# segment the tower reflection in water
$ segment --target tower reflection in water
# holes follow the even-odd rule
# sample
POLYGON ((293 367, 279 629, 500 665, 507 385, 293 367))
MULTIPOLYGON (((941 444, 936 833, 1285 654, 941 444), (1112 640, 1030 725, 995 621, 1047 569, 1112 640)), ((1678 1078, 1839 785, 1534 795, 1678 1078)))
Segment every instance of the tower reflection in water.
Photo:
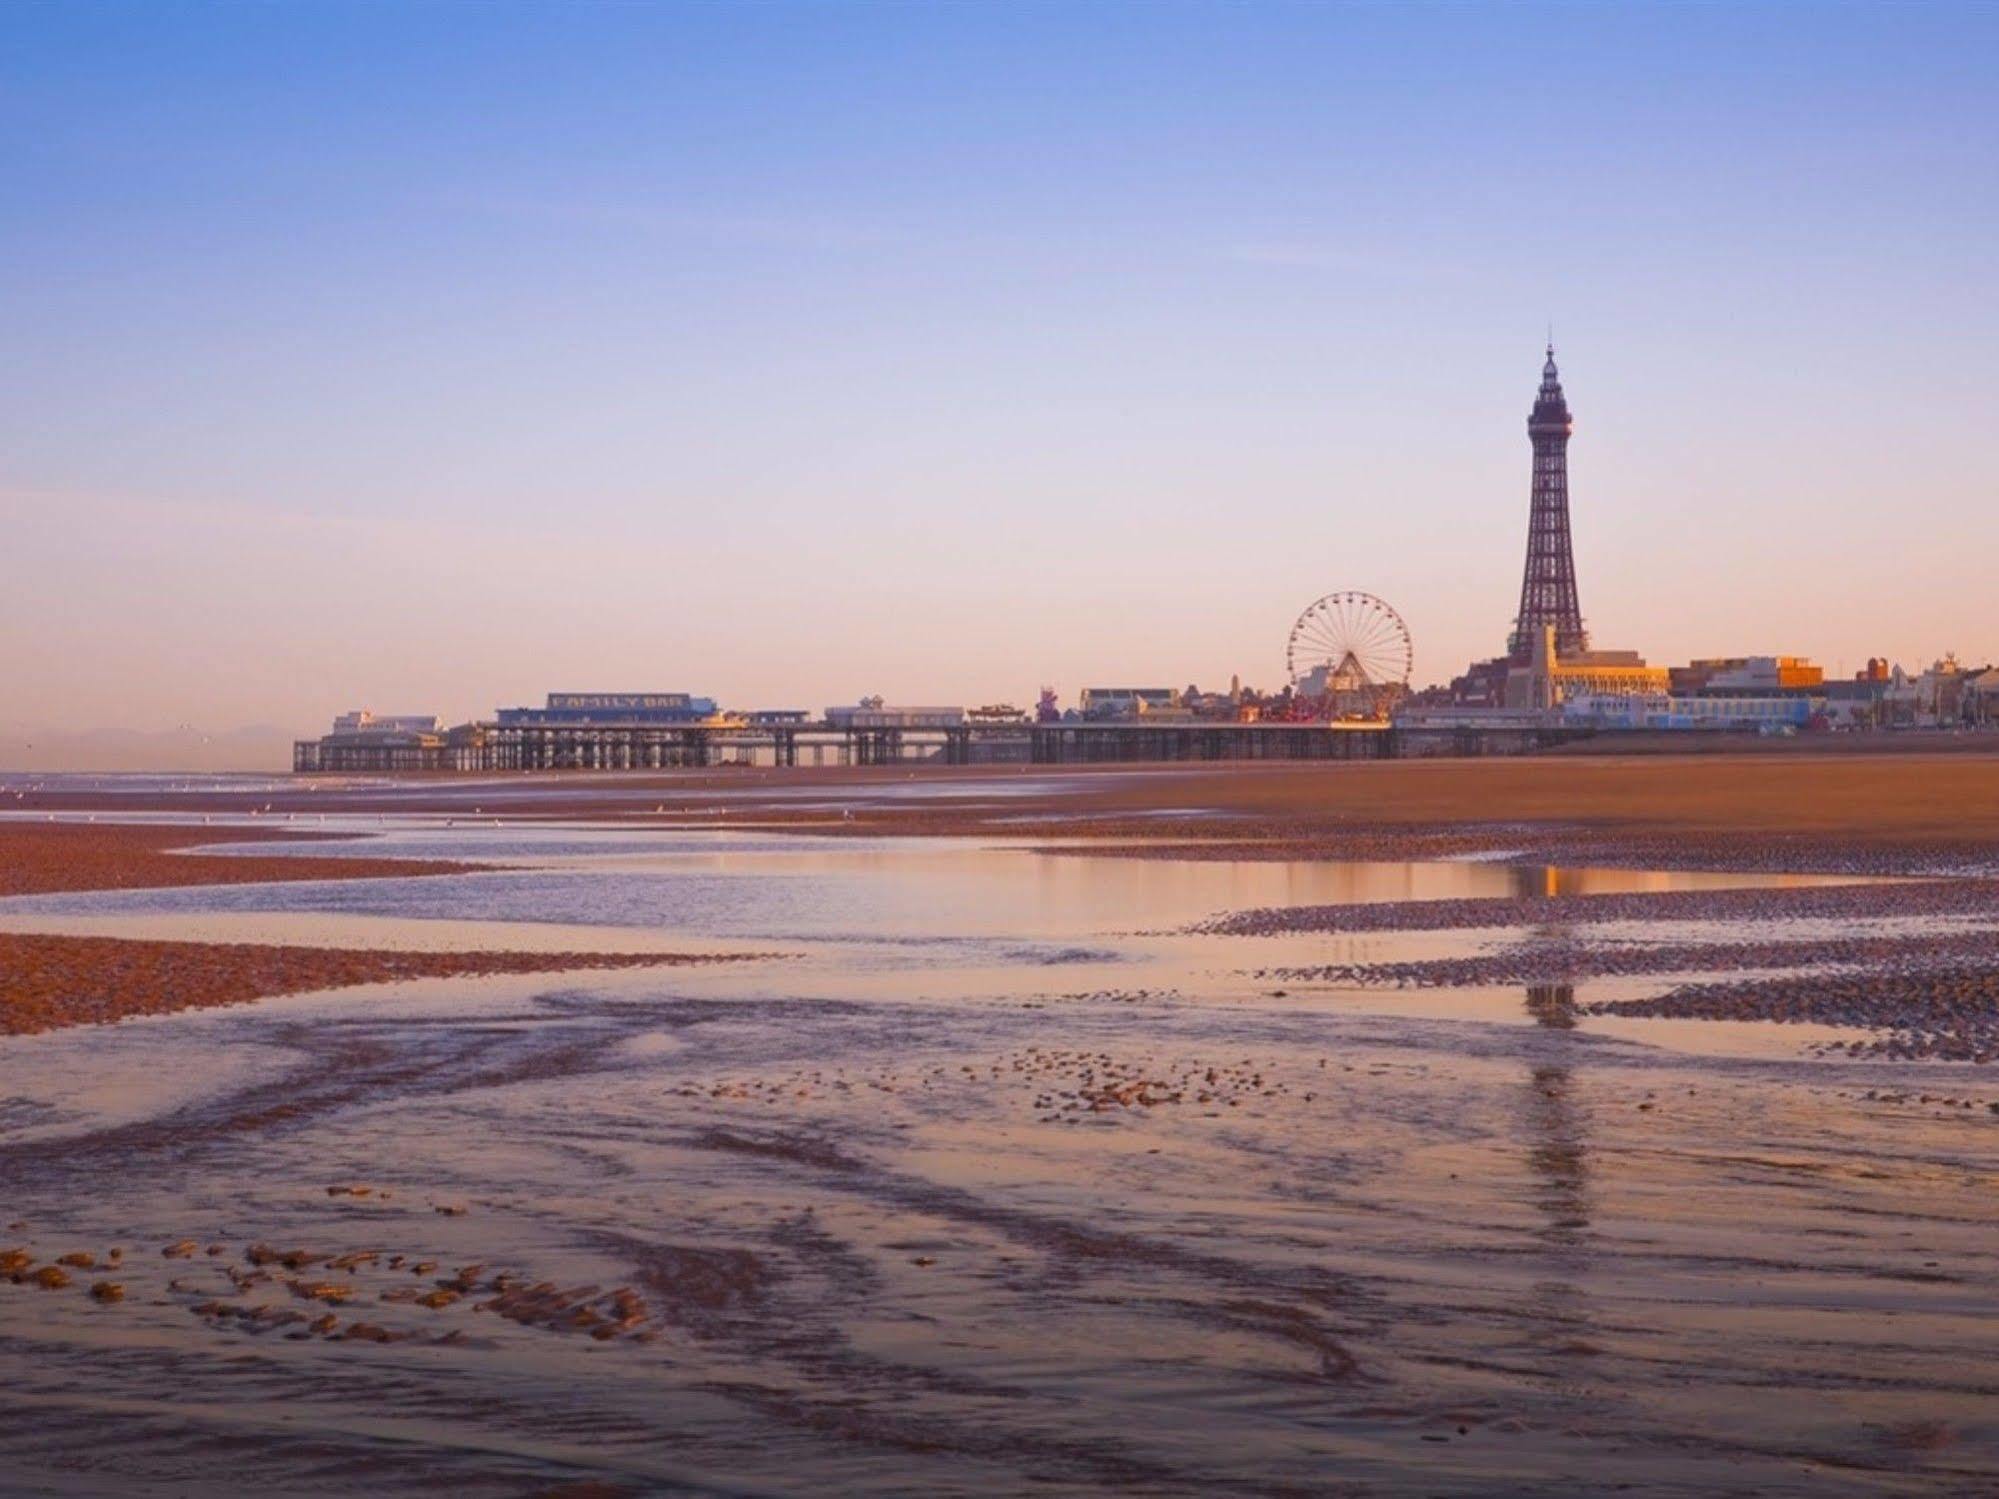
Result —
MULTIPOLYGON (((1549 1379, 1571 1384, 1580 1371, 1576 1358, 1593 1353, 1585 1281, 1590 1265, 1592 1199, 1587 1109, 1581 1100, 1575 1071, 1565 1060, 1541 1060, 1530 1067, 1522 1119, 1533 1201, 1540 1220, 1532 1232, 1543 1248, 1543 1270, 1525 1305, 1528 1344, 1550 1360, 1541 1372, 1549 1379)), ((1526 1008, 1539 1026, 1554 1032, 1573 1032, 1577 1023, 1574 985, 1531 985, 1526 992, 1526 1008)))
POLYGON ((1588 871, 1554 866, 1517 866, 1509 868, 1509 883, 1514 897, 1526 899, 1545 899, 1589 893, 1588 871))
MULTIPOLYGON (((1539 1185, 1538 1204, 1548 1217, 1541 1236, 1554 1243, 1577 1243, 1588 1227, 1589 1173, 1584 1113, 1577 1100, 1574 1070, 1563 1062, 1535 1065, 1529 1074, 1530 1094, 1528 1113, 1531 1165, 1539 1185)), ((1528 988, 1526 1006, 1541 1027, 1569 1032, 1577 1026, 1573 985, 1539 985, 1528 988)))

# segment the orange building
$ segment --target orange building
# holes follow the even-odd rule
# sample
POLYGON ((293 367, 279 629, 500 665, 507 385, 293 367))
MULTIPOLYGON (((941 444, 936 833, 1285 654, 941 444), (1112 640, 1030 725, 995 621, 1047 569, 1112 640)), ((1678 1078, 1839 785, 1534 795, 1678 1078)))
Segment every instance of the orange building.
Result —
POLYGON ((1671 683, 1674 694, 1685 695, 1706 691, 1731 692, 1765 692, 1809 689, 1824 685, 1824 670, 1806 658, 1790 656, 1749 657, 1701 659, 1671 670, 1671 683))

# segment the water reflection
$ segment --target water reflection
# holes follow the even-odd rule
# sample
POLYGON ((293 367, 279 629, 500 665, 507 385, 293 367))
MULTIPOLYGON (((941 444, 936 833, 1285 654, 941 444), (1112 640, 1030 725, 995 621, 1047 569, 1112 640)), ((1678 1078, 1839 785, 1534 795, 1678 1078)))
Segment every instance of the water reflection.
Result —
POLYGON ((1511 888, 1511 894, 1519 898, 1550 898, 1565 894, 1580 893, 1580 882, 1574 877, 1576 872, 1546 866, 1536 867, 1514 867, 1509 869, 1511 888))
MULTIPOLYGON (((1547 1359, 1540 1372, 1551 1381, 1566 1382, 1575 1378, 1574 1358, 1596 1352, 1585 1281, 1590 1269, 1592 1197, 1588 1119, 1574 1068, 1564 1061, 1544 1061, 1529 1068, 1522 1114, 1532 1201, 1541 1219, 1531 1232, 1542 1247, 1542 1271, 1526 1304, 1530 1345, 1547 1359)), ((1563 1034, 1564 1046, 1577 1024, 1575 989, 1570 983, 1529 986, 1524 1004, 1538 1026, 1563 1034)))
POLYGON ((1526 992, 1526 1008, 1538 1025, 1548 1029, 1571 1030, 1578 1024, 1574 984, 1530 985, 1526 992))
MULTIPOLYGON (((1546 1217, 1539 1234, 1547 1243, 1565 1246, 1579 1245, 1589 1227, 1590 1192, 1586 1115, 1576 1096, 1578 1085, 1574 1069, 1565 1062, 1540 1063, 1530 1068, 1525 1119, 1529 1141, 1529 1163, 1537 1181, 1536 1203, 1546 1217)), ((1531 985, 1526 992, 1526 1007, 1541 1028, 1571 1033, 1577 1026, 1575 987, 1571 984, 1531 985)))
POLYGON ((1075 849, 1058 854, 950 840, 817 840, 735 833, 660 833, 510 826, 503 831, 398 827, 379 838, 327 843, 251 845, 262 853, 306 851, 329 862, 362 853, 491 862, 511 866, 495 872, 406 881, 354 880, 267 885, 219 885, 19 897, 0 902, 0 921, 32 917, 238 914, 361 917, 638 928, 675 936, 778 940, 1034 936, 1066 939, 1178 927, 1224 913, 1270 907, 1599 895, 1759 886, 1781 881, 1762 875, 1547 867, 1519 868, 1491 862, 1174 860, 1106 856, 1075 849))

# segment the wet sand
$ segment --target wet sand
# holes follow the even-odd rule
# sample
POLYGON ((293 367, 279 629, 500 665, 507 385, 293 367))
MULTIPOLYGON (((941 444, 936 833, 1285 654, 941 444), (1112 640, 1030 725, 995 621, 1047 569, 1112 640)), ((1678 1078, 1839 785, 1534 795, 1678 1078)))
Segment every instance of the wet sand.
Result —
POLYGON ((280 839, 301 842, 340 836, 302 830, 219 829, 169 825, 0 821, 0 897, 70 891, 351 878, 360 879, 466 872, 479 866, 462 862, 358 858, 333 861, 286 855, 200 856, 203 845, 253 843, 280 839))
POLYGON ((1988 1064, 1999 1061, 1999 884, 1985 860, 1975 874, 1800 887, 1595 894, 1524 893, 1513 898, 1264 907, 1228 913, 1192 928, 1213 935, 1265 938, 1395 932, 1485 931, 1513 934, 1517 939, 1471 955, 1455 953, 1398 961, 1354 960, 1250 967, 1243 972, 1261 982, 1340 987, 1566 986, 1609 975, 1697 975, 1662 992, 1596 1004, 1591 1013, 1717 1021, 1797 1023, 1869 1030, 1874 1036, 1842 1045, 1847 1054, 1988 1064))
MULTIPOLYGON (((237 944, 143 941, 0 933, 0 1033, 16 1035, 316 990, 382 983, 406 978, 591 968, 706 961, 697 955, 637 955, 485 952, 409 953, 237 944)), ((311 832, 73 823, 0 823, 0 896, 335 879, 375 879, 465 873, 484 866, 457 861, 354 857, 339 860, 280 855, 197 856, 202 845, 284 840, 300 842, 335 836, 311 832)))
POLYGON ((136 1016, 246 1003, 260 998, 429 977, 573 971, 725 961, 722 957, 698 954, 574 952, 411 952, 0 933, 0 1034, 23 1035, 74 1025, 108 1023, 136 1016))
POLYGON ((1999 836, 1999 736, 1964 736, 1946 751, 1840 741, 1834 754, 1805 747, 1753 754, 1590 755, 1359 762, 1069 767, 890 766, 862 769, 733 769, 656 774, 559 773, 500 777, 258 781, 253 788, 146 789, 142 797, 118 789, 115 779, 13 777, 4 788, 16 810, 130 811, 136 808, 310 816, 335 811, 562 817, 606 816, 676 822, 747 818, 829 833, 961 834, 1069 830, 1148 842, 1231 836, 1246 843, 1317 836, 1484 840, 1511 825, 1745 845, 1771 836, 1853 852, 1876 847, 1941 850, 1987 847, 1999 836))
POLYGON ((1621 922, 1768 922, 1784 920, 1852 921, 1873 918, 1937 918, 1971 916, 1999 919, 1999 882, 1988 878, 1932 878, 1770 888, 1683 890, 1628 893, 1544 893, 1530 884, 1514 897, 1332 905, 1304 904, 1233 911, 1199 924, 1197 930, 1216 935, 1270 935, 1408 930, 1472 930, 1534 925, 1595 926, 1621 922))
MULTIPOLYGON (((866 776, 724 799, 719 776, 672 814, 658 788, 587 810, 530 787, 497 829, 437 807, 391 846, 508 863, 505 873, 44 897, 0 905, 16 940, 91 941, 63 923, 302 930, 337 921, 346 960, 428 923, 454 949, 537 918, 570 936, 787 950, 779 961, 424 979, 0 1041, 0 1476, 31 1493, 460 1494, 1364 1494, 1955 1495, 1999 1491, 1999 1077, 1969 1058, 1991 1038, 1997 886, 1975 806, 1948 832, 1898 800, 1867 839, 1808 829, 1750 840, 1723 826, 1509 821, 1346 823, 1307 800, 1331 782, 1282 771, 1282 814, 1228 811, 1229 777, 1026 780, 1024 792, 866 776), (1352 869, 1250 855, 1129 859, 1266 819, 1279 845, 1477 853, 1477 862, 1352 869), (973 830, 969 843, 735 834, 744 821, 814 832, 878 819, 903 831, 973 830), (997 836, 1068 837, 1100 815, 1137 830, 1085 855, 988 846, 997 836), (1553 848, 1603 853, 1606 872, 1535 863, 1553 848), (1642 856, 1665 847, 1699 873, 1647 876, 1642 856), (1191 820, 1104 802, 1178 795, 1191 820), (629 832, 526 828, 582 816, 629 832), (1801 849, 1820 878, 1772 874, 1801 849)), ((371 854, 329 844, 315 874, 371 854)))
MULTIPOLYGON (((1918 1099, 1903 1068, 1697 1061, 1589 1036, 1562 999, 1543 999, 1534 1024, 1500 1030, 1136 995, 968 995, 944 1002, 756 996, 758 986, 678 993, 679 979, 628 974, 550 990, 513 978, 485 999, 403 992, 359 1010, 325 1001, 217 1013, 145 1055, 275 1047, 273 1066, 135 1120, 99 1122, 42 1086, 12 1104, 28 1138, 0 1155, 20 1282, 0 1285, 0 1459, 15 1476, 102 1493, 194 1484, 206 1492, 524 1495, 588 1480, 614 1493, 907 1494, 1967 1494, 1999 1484, 1998 1215, 1987 1086, 1918 1099), (46 1290, 35 1273, 81 1253, 96 1261, 46 1290)), ((86 1029, 40 1040, 44 1074, 113 1075, 140 1032, 86 1029)))
POLYGON ((1681 985, 1660 996, 1601 1003, 1599 1013, 1718 1020, 1771 1020, 1868 1028, 1881 1034, 1846 1044, 1847 1054, 1908 1060, 1928 1058, 1988 1065, 1999 1059, 1999 939, 1980 933, 1984 962, 1970 963, 1954 958, 1950 950, 1920 953, 1913 961, 1810 976, 1714 981, 1681 985))

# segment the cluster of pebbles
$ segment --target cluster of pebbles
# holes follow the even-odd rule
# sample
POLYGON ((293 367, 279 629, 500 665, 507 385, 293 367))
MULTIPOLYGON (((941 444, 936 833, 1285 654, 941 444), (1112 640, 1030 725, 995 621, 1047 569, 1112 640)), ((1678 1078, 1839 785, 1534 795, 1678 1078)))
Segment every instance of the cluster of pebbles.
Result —
MULTIPOLYGON (((25 1246, 0 1249, 0 1277, 15 1285, 30 1285, 45 1291, 65 1290, 76 1283, 78 1276, 93 1272, 118 1273, 123 1267, 124 1252, 120 1246, 108 1250, 102 1258, 90 1251, 69 1251, 43 1262, 25 1246)), ((92 1281, 87 1292, 93 1300, 103 1303, 114 1303, 124 1299, 125 1289, 122 1282, 106 1278, 92 1281)), ((21 1225, 9 1225, 17 1230, 21 1225)))
POLYGON ((1999 918, 1999 879, 1938 879, 1779 888, 1754 888, 1510 898, 1499 897, 1257 908, 1216 917, 1186 929, 1197 934, 1236 936, 1494 929, 1543 925, 1569 926, 1618 922, 1820 920, 1985 916, 1999 918))
MULTIPOLYGON (((1412 961, 1276 966, 1249 971, 1256 980, 1368 987, 1441 987, 1563 984, 1606 976, 1735 973, 1740 977, 1684 983, 1658 995, 1580 1005, 1577 1014, 1803 1023, 1878 1032, 1876 1036, 1823 1048, 1854 1057, 1999 1062, 1999 881, 1982 872, 1823 886, 1426 901, 1257 909, 1225 915, 1195 926, 1195 932, 1234 936, 1542 928, 1531 939, 1490 953, 1412 961), (1797 921, 1945 922, 1948 929, 1924 933, 1681 941, 1591 940, 1587 928, 1615 923, 1725 923, 1748 929, 1797 921)), ((1864 851, 1854 856, 1852 874, 1890 857, 1864 851)))
POLYGON ((1145 1005, 1175 1001, 1182 998, 1178 990, 1141 988, 1137 989, 1103 989, 1034 995, 1018 1001, 1021 1009, 1046 1010, 1055 1004, 1068 1005, 1095 1004, 1145 1005))
POLYGON ((1830 974, 1687 984, 1655 997, 1600 1002, 1581 1007, 1585 1013, 1654 1017, 1793 1022, 1884 1031, 1877 1039, 1839 1043, 1836 1049, 1853 1056, 1901 1060, 1930 1059, 1988 1064, 1999 1060, 1999 949, 1986 964, 1962 965, 1914 960, 1906 967, 1830 974))
MULTIPOLYGON (((672 1095, 710 1104, 793 1108, 812 1099, 845 1103, 853 1098, 886 1095, 939 1108, 959 1109, 964 1088, 1003 1100, 1010 1096, 1023 1101, 1037 1122, 1075 1124, 1172 1105, 1188 1106, 1206 1117, 1225 1117, 1224 1111, 1289 1098, 1311 1103, 1319 1095, 1281 1077, 1278 1063, 1253 1059, 1119 1058, 1108 1052, 1034 1045, 977 1064, 945 1063, 876 1069, 801 1069, 769 1077, 730 1077, 674 1088, 672 1095)), ((1320 1074, 1336 1068, 1333 1058, 1292 1059, 1320 1074)), ((1351 1072, 1354 1066, 1342 1063, 1335 1070, 1351 1072)))
MULTIPOLYGON (((1196 840, 1161 837, 1157 824, 1079 825, 1070 830, 1079 838, 1136 837, 1145 841, 1109 850, 1121 856, 1173 860, 1278 860, 1392 862, 1474 858, 1495 864, 1527 867, 1670 869, 1724 873, 1810 874, 1867 877, 1944 874, 1999 877, 1991 845, 1957 840, 1914 849, 1805 834, 1734 834, 1650 833, 1535 822, 1451 826, 1391 825, 1301 831, 1297 820, 1234 819, 1217 824, 1219 835, 1196 840)), ((1046 853, 1101 854, 1107 850, 1080 843, 1045 848, 1046 853)))
MULTIPOLYGON (((329 1251, 256 1242, 244 1246, 184 1239, 162 1245, 158 1256, 167 1271, 166 1279, 114 1247, 102 1255, 78 1249, 46 1259, 24 1246, 0 1249, 0 1278, 19 1286, 59 1292, 89 1281, 86 1295, 103 1305, 126 1301, 128 1284, 143 1287, 149 1305, 180 1305, 216 1330, 346 1342, 462 1344, 472 1340, 465 1325, 442 1318, 454 1310, 491 1314, 523 1327, 588 1337, 599 1342, 650 1342, 658 1336, 655 1314, 643 1295, 633 1286, 566 1285, 476 1263, 445 1267, 437 1259, 375 1248, 329 1251)), ((366 1188, 331 1188, 330 1192, 366 1196, 366 1188)))
POLYGON ((1990 843, 1963 840, 1916 849, 1892 844, 1870 844, 1816 834, 1774 833, 1742 834, 1645 833, 1609 829, 1530 827, 1526 845, 1511 855, 1508 862, 1533 866, 1667 869, 1721 873, 1799 874, 1858 877, 1947 875, 1999 879, 1999 866, 1990 843))
MULTIPOLYGON (((1120 1061, 1108 1053, 1056 1048, 1028 1047, 1012 1059, 1013 1069, 1035 1085, 1032 1107, 1039 1121, 1075 1124, 1099 1116, 1168 1105, 1188 1105, 1219 1118, 1222 1110, 1285 1097, 1294 1090, 1264 1063, 1248 1058, 1214 1065, 1185 1059, 1141 1065, 1120 1061)), ((1306 1103, 1315 1100, 1316 1092, 1300 1093, 1306 1103)), ((1317 1061, 1319 1070, 1328 1068, 1327 1058, 1317 1061)))
POLYGON ((1939 1109, 1982 1110, 1999 1116, 1999 1101, 1924 1092, 1880 1089, 1870 1089, 1852 1096, 1863 1101, 1887 1105, 1914 1106, 1939 1109))
POLYGON ((1478 956, 1384 963, 1304 965, 1253 970, 1256 979, 1369 987, 1449 987, 1512 984, 1552 984, 1605 976, 1860 966, 1876 972, 1885 967, 1913 976, 1940 964, 1980 966, 1981 960, 1999 968, 1999 929, 1983 928, 1935 936, 1851 937, 1785 941, 1668 943, 1537 941, 1478 956))

